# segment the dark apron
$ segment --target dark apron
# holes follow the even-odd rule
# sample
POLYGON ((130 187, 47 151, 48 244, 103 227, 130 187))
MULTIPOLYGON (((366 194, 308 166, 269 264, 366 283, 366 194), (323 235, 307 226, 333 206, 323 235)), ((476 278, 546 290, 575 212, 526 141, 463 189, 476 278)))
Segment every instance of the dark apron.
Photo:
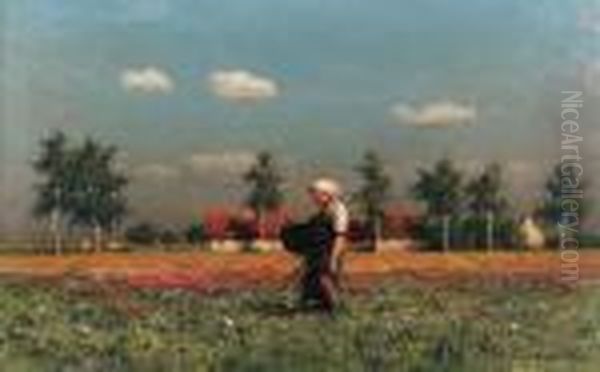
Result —
POLYGON ((336 235, 333 226, 330 216, 324 213, 318 213, 306 222, 289 226, 284 229, 282 233, 282 240, 285 248, 289 251, 300 256, 303 260, 304 265, 304 269, 301 281, 301 295, 300 299, 303 304, 312 306, 323 307, 330 306, 330 300, 332 297, 331 288, 326 288, 323 284, 323 279, 325 278, 335 282, 335 274, 330 271, 330 260, 336 235))

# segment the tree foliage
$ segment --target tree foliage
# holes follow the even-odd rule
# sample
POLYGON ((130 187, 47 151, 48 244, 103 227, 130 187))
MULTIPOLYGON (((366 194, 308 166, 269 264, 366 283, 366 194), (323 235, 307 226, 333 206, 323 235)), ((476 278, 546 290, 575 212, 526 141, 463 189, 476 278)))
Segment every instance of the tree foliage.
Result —
POLYGON ((41 153, 32 165, 42 180, 36 185, 37 198, 34 209, 34 215, 39 218, 48 217, 51 213, 59 211, 63 219, 67 221, 70 226, 89 227, 108 229, 121 222, 127 211, 126 202, 124 191, 128 183, 127 177, 115 170, 116 147, 103 144, 89 138, 80 145, 70 145, 64 133, 56 132, 49 137, 41 141, 41 153))
POLYGON ((557 162, 553 167, 545 183, 544 191, 541 203, 537 208, 535 212, 536 216, 540 219, 552 241, 558 240, 560 224, 567 225, 576 223, 579 232, 583 222, 590 207, 590 200, 584 197, 588 182, 576 168, 567 166, 561 162, 557 162), (570 198, 573 194, 574 190, 582 190, 581 198, 577 199, 578 205, 575 214, 577 221, 573 221, 573 213, 569 214, 564 213, 563 208, 563 198, 570 198))
POLYGON ((419 200, 425 204, 427 217, 438 218, 447 215, 452 215, 458 213, 461 205, 461 190, 463 177, 460 171, 456 168, 451 160, 447 159, 442 159, 436 163, 431 170, 420 168, 417 170, 418 176, 418 180, 412 187, 412 194, 419 200))
POLYGON ((547 227, 554 227, 559 224, 561 217, 562 188, 561 183, 561 164, 557 163, 548 176, 544 186, 543 196, 541 205, 537 209, 536 214, 547 227))
POLYGON ((471 214, 478 217, 484 217, 486 213, 491 212, 495 214, 502 213, 508 206, 508 202, 502 190, 503 184, 502 173, 502 169, 500 165, 496 163, 492 163, 485 167, 482 173, 477 176, 466 185, 465 190, 467 200, 467 206, 471 214))
POLYGON ((37 197, 34 206, 33 213, 35 217, 41 218, 46 217, 56 211, 65 212, 68 206, 62 194, 68 187, 67 164, 68 160, 68 156, 66 147, 67 143, 67 139, 63 132, 58 131, 40 141, 41 154, 33 163, 33 167, 36 172, 43 177, 43 181, 35 186, 37 197))
POLYGON ((463 175, 454 165, 450 159, 442 159, 435 164, 431 170, 422 168, 417 169, 418 179, 411 189, 413 195, 425 205, 425 214, 419 232, 420 238, 424 240, 431 246, 437 246, 442 245, 445 250, 449 249, 452 218, 458 216, 462 206, 462 197, 463 175))
POLYGON ((503 191, 503 182, 502 169, 500 165, 495 162, 486 166, 482 172, 467 183, 465 187, 465 193, 466 205, 468 213, 466 224, 467 229, 466 234, 474 237, 474 244, 479 247, 485 243, 490 250, 493 247, 495 238, 501 232, 496 228, 504 225, 507 221, 501 222, 505 216, 508 206, 508 200, 503 191))
POLYGON ((185 237, 187 242, 195 245, 203 243, 206 239, 206 232, 204 226, 201 222, 195 221, 189 225, 185 231, 185 237))
MULTIPOLYGON (((561 222, 562 214, 562 205, 563 193, 571 193, 573 189, 572 186, 577 185, 577 189, 584 191, 588 186, 587 180, 571 168, 566 167, 563 172, 563 164, 559 162, 555 164, 547 178, 544 189, 544 193, 542 202, 537 211, 538 215, 547 226, 555 226, 561 222)), ((581 218, 585 217, 585 213, 589 207, 588 199, 582 199, 579 204, 578 213, 581 218)))
POLYGON ((272 154, 268 152, 264 151, 257 155, 255 164, 244 174, 244 180, 249 186, 250 190, 246 199, 246 205, 258 214, 261 214, 268 211, 276 209, 283 203, 283 193, 281 188, 284 180, 281 174, 272 154))
POLYGON ((359 207, 363 220, 376 239, 379 238, 381 225, 385 215, 385 208, 391 197, 390 193, 392 185, 391 179, 386 172, 383 162, 376 152, 372 151, 367 151, 364 155, 361 163, 355 167, 355 172, 361 177, 362 182, 359 188, 353 195, 353 199, 359 207))

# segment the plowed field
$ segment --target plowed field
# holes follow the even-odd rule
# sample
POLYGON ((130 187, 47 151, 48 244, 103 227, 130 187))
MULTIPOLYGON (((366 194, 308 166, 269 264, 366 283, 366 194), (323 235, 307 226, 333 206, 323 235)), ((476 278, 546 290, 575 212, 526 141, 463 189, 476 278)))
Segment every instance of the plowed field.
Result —
MULTIPOLYGON (((299 271, 299 261, 294 257, 284 253, 252 254, 178 253, 122 253, 118 254, 90 254, 59 256, 0 256, 0 275, 11 277, 26 277, 44 279, 60 278, 71 274, 102 280, 117 280, 138 287, 176 287, 189 288, 201 291, 217 291, 231 289, 241 289, 265 286, 278 287, 292 285, 299 271)), ((344 262, 344 282, 350 288, 361 288, 369 285, 374 281, 397 279, 442 283, 463 280, 528 281, 565 283, 561 278, 561 260, 557 253, 465 253, 443 254, 417 253, 393 253, 361 254, 353 253, 347 255, 344 262)), ((579 282, 584 282, 600 280, 600 251, 583 251, 578 262, 579 282)))

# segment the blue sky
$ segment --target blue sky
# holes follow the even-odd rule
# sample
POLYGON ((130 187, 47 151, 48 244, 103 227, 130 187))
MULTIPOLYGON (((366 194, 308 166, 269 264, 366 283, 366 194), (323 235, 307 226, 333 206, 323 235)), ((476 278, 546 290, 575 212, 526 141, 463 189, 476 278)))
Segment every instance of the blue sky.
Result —
MULTIPOLYGON (((0 160, 4 178, 1 202, 25 215, 32 176, 26 167, 38 139, 52 128, 62 128, 77 136, 90 134, 119 145, 126 151, 123 162, 134 175, 134 208, 140 217, 157 214, 184 221, 205 205, 239 199, 239 174, 255 150, 266 148, 280 154, 295 183, 300 184, 315 173, 332 173, 353 186, 347 170, 366 148, 377 148, 389 163, 401 197, 416 164, 425 164, 443 155, 453 156, 468 169, 495 158, 505 163, 513 190, 527 200, 534 197, 546 167, 558 157, 560 90, 589 88, 590 81, 598 83, 597 41, 600 29, 600 13, 597 1, 528 0, 416 0, 408 1, 386 0, 241 0, 224 2, 204 0, 8 0, 0 4, 2 41, 1 85, 3 98, 3 149, 0 160)), ((599 139, 597 121, 591 119, 585 137, 599 139)), ((596 118, 592 102, 599 97, 593 89, 586 96, 591 118, 596 118)), ((589 168, 598 169, 598 154, 592 153, 589 168)))

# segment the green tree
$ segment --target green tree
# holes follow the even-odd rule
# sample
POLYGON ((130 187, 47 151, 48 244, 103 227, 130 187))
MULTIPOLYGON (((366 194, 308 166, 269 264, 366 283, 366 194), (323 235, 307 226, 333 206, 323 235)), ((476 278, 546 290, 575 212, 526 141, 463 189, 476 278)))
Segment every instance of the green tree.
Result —
POLYGON ((193 221, 188 227, 185 232, 186 241, 191 244, 195 245, 199 245, 206 240, 206 234, 203 224, 198 221, 193 221))
POLYGON ((117 153, 116 147, 104 145, 91 139, 87 139, 81 146, 68 146, 66 135, 59 133, 42 142, 42 151, 40 156, 34 163, 34 168, 43 179, 37 187, 37 200, 34 212, 35 216, 42 217, 50 215, 58 210, 63 220, 73 227, 93 229, 97 250, 101 244, 103 231, 114 229, 122 220, 127 211, 124 190, 128 182, 126 177, 115 170, 115 157, 117 153))
POLYGON ((554 165, 546 180, 541 204, 536 210, 536 215, 542 222, 547 232, 550 236, 550 241, 557 244, 561 233, 561 224, 565 225, 573 223, 572 216, 564 213, 562 206, 563 196, 571 197, 572 193, 574 187, 582 191, 577 210, 575 214, 577 219, 577 224, 576 228, 580 230, 587 211, 589 207, 588 200, 584 198, 587 181, 582 176, 577 168, 567 167, 560 162, 554 165))
POLYGON ((392 185, 391 179, 386 172, 385 167, 381 159, 375 151, 367 151, 359 165, 355 167, 355 171, 361 177, 362 182, 359 188, 353 195, 353 199, 357 204, 364 220, 375 247, 382 236, 382 228, 385 215, 385 207, 390 198, 390 193, 392 185))
POLYGON ((120 223, 126 212, 126 205, 123 190, 128 182, 126 177, 114 170, 115 157, 117 153, 116 147, 103 145, 91 139, 87 139, 82 146, 73 149, 70 163, 72 191, 68 194, 71 211, 70 216, 72 225, 84 227, 93 229, 97 246, 99 248, 102 232, 108 230, 112 230, 116 224, 120 223))
POLYGON ((64 133, 60 131, 56 131, 46 138, 40 140, 40 154, 32 164, 35 171, 42 177, 42 181, 35 185, 36 197, 33 209, 33 213, 34 217, 40 219, 45 218, 49 218, 54 241, 53 245, 56 252, 60 254, 62 247, 62 238, 61 227, 63 220, 63 216, 67 213, 68 205, 66 201, 65 194, 68 189, 68 179, 66 175, 66 167, 68 155, 66 147, 67 139, 64 133))
POLYGON ((469 182, 465 187, 465 192, 468 204, 467 206, 470 213, 470 219, 474 222, 476 237, 478 244, 483 241, 482 236, 485 236, 486 247, 491 251, 494 245, 495 227, 498 217, 505 212, 508 206, 508 202, 502 190, 503 185, 502 174, 502 168, 498 163, 493 163, 486 166, 482 173, 469 182), (485 225, 484 229, 479 228, 485 225))
POLYGON ((442 159, 436 163, 431 170, 420 168, 417 170, 418 174, 418 179, 411 189, 414 196, 426 206, 425 224, 428 226, 433 225, 439 225, 441 221, 442 233, 442 246, 444 251, 448 251, 450 247, 450 225, 452 217, 457 216, 460 211, 462 200, 461 190, 463 177, 461 173, 449 159, 442 159))
POLYGON ((263 151, 257 154, 255 163, 251 167, 244 175, 244 180, 250 189, 246 198, 245 203, 256 215, 258 223, 260 237, 264 237, 264 220, 267 213, 276 210, 283 204, 284 198, 282 187, 284 180, 276 163, 272 154, 266 151, 263 151))

